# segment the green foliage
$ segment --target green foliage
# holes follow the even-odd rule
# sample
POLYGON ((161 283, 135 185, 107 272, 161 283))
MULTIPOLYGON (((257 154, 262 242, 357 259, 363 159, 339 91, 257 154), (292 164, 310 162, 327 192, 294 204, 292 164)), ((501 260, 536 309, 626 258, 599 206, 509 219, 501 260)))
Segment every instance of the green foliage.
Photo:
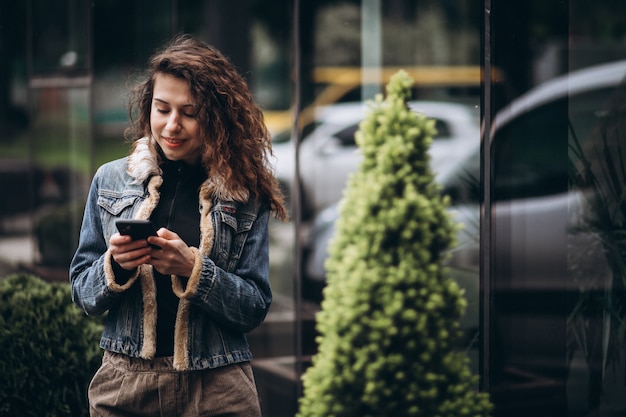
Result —
POLYGON ((304 395, 300 403, 299 417, 434 416, 487 416, 492 408, 487 395, 475 391, 477 379, 469 371, 469 361, 465 354, 456 350, 461 336, 459 319, 467 305, 462 291, 443 266, 447 250, 454 244, 458 227, 447 212, 448 200, 442 197, 429 166, 428 148, 435 131, 433 121, 408 109, 406 103, 413 80, 403 71, 393 77, 387 88, 387 98, 377 97, 355 137, 365 157, 360 168, 351 178, 343 200, 336 235, 331 244, 327 270, 328 281, 317 323, 319 334, 319 350, 303 379, 304 395))
POLYGON ((88 318, 71 303, 69 284, 51 284, 31 275, 15 274, 0 281, 0 369, 0 416, 51 416, 88 416, 87 393, 88 382, 98 366, 102 355, 97 344, 102 331, 100 324, 88 318))

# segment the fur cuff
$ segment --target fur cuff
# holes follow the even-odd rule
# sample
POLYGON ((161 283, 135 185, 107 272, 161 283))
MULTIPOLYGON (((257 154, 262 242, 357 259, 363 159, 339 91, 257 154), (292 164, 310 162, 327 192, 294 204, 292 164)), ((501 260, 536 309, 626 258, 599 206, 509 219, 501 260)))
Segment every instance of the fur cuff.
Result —
POLYGON ((122 285, 118 284, 115 279, 115 275, 113 271, 112 258, 110 251, 105 252, 104 263, 104 269, 106 282, 110 289, 115 292, 121 292, 125 291, 131 287, 137 279, 139 275, 139 269, 129 278, 127 282, 122 285))
POLYGON ((194 247, 190 247, 195 257, 194 266, 191 274, 187 281, 186 287, 183 289, 181 277, 174 275, 171 276, 172 280, 172 288, 175 295, 182 299, 189 298, 194 294, 195 294, 198 288, 202 269, 202 257, 198 249, 194 247))

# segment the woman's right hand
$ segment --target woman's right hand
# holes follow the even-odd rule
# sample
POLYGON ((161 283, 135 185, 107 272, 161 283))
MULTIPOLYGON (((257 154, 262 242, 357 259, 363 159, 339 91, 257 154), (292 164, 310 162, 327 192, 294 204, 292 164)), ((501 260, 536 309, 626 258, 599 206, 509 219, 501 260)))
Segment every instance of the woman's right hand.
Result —
POLYGON ((109 241, 109 250, 114 260, 124 269, 129 270, 133 270, 143 264, 147 263, 151 258, 152 249, 146 240, 141 240, 133 241, 130 236, 117 233, 112 235, 109 241))

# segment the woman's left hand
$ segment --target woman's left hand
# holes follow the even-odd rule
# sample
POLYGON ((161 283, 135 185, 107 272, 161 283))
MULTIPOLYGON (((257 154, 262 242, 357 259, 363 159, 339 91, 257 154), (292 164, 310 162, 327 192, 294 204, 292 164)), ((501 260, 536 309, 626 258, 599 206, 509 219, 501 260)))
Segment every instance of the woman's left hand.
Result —
POLYGON ((165 228, 162 228, 157 231, 157 236, 149 237, 148 242, 161 248, 160 250, 152 250, 149 263, 161 273, 167 275, 176 275, 184 277, 189 277, 194 266, 195 258, 195 254, 185 242, 175 233, 165 228))

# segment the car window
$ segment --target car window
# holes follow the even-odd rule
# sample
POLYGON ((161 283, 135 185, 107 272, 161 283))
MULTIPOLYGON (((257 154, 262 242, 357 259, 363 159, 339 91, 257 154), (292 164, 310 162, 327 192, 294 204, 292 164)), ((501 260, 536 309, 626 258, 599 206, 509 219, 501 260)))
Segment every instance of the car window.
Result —
MULTIPOLYGON (((340 130, 333 135, 339 142, 341 146, 349 147, 356 146, 355 138, 354 136, 359 127, 359 123, 355 123, 345 128, 340 130)), ((448 123, 440 119, 435 119, 435 125, 437 132, 433 139, 438 139, 449 138, 451 135, 450 128, 448 123)))
POLYGON ((433 139, 435 139, 450 138, 451 136, 450 128, 448 123, 440 119, 434 119, 435 121, 435 127, 437 131, 437 132, 433 139))
POLYGON ((291 140, 291 130, 288 129, 280 131, 272 136, 272 143, 274 144, 285 143, 291 140))
POLYGON ((356 146, 355 138, 355 134, 359 127, 359 123, 355 123, 337 132, 334 136, 339 142, 343 146, 348 147, 352 146, 356 146))
POLYGON ((568 165, 569 161, 568 150, 572 136, 584 146, 603 116, 607 98, 610 94, 611 89, 603 89, 562 98, 534 109, 519 117, 498 131, 493 139, 495 147, 493 159, 494 173, 494 201, 501 200, 538 197, 567 191, 569 178, 568 165))
MULTIPOLYGON (((292 129, 286 129, 277 133, 272 136, 272 143, 275 144, 289 142, 291 139, 292 133, 292 129)), ((322 123, 318 120, 308 123, 303 127, 301 135, 302 139, 306 139, 310 133, 318 127, 322 123)))
MULTIPOLYGON (((584 147, 606 113, 607 101, 614 89, 599 89, 568 97, 541 106, 522 115, 498 130, 493 139, 494 154, 493 158, 494 170, 494 200, 501 200, 537 197, 567 191, 569 176, 568 168, 569 160, 568 151, 574 139, 584 147)), ((478 149, 458 166, 453 175, 449 176, 442 185, 444 194, 448 195, 454 205, 479 202, 480 192, 479 182, 480 174, 480 150, 478 149)))
POLYGON ((561 99, 526 113, 497 131, 493 139, 494 149, 493 161, 494 177, 493 201, 535 197, 563 192, 567 190, 568 179, 567 162, 567 145, 568 135, 567 114, 568 104, 566 99, 561 99))

